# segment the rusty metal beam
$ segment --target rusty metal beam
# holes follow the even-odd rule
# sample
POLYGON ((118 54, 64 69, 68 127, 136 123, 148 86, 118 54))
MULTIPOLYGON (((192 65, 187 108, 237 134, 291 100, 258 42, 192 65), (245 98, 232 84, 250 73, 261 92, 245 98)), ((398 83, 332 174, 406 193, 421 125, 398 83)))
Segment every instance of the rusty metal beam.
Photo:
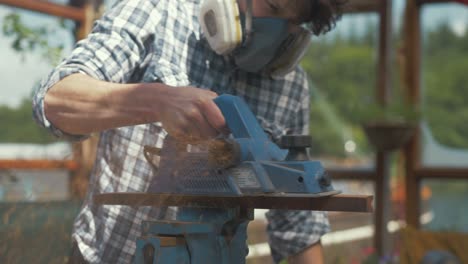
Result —
POLYGON ((64 18, 73 20, 78 22, 82 22, 85 20, 86 16, 84 9, 75 7, 68 6, 57 4, 51 2, 40 0, 20 0, 22 1, 14 0, 0 0, 0 4, 7 5, 13 7, 22 8, 28 10, 42 13, 50 15, 64 18))
POLYGON ((368 195, 338 195, 317 197, 294 195, 266 195, 244 196, 225 196, 203 195, 160 194, 134 193, 108 193, 93 196, 94 203, 104 205, 152 206, 158 207, 167 206, 205 207, 228 208, 239 207, 263 209, 279 209, 302 210, 335 211, 354 212, 372 212, 372 196, 368 195))
POLYGON ((78 169, 78 163, 72 160, 0 160, 0 170, 19 169, 24 169, 43 170, 60 169, 64 169, 73 171, 78 169))

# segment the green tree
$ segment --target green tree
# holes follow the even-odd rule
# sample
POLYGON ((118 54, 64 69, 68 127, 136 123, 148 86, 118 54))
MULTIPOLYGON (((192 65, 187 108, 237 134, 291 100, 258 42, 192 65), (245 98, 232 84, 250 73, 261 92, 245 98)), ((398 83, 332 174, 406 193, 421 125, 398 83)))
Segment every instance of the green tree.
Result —
POLYGON ((426 103, 424 111, 426 118, 435 138, 442 144, 452 147, 461 148, 468 148, 468 139, 466 136, 468 133, 468 108, 468 60, 466 60, 468 53, 468 37, 466 34, 462 36, 456 35, 447 23, 442 23, 435 29, 427 33, 424 44, 423 57, 422 80, 426 103))
MULTIPOLYGON (((17 13, 11 13, 4 17, 2 29, 3 30, 3 34, 11 39, 11 46, 13 50, 23 55, 23 60, 27 54, 31 52, 40 52, 44 59, 48 60, 53 65, 57 65, 62 55, 63 48, 63 44, 52 45, 49 40, 49 36, 54 34, 56 32, 44 26, 32 27, 28 26, 22 21, 21 16, 17 13)), ((66 27, 63 20, 59 20, 59 24, 62 28, 66 27)))
MULTIPOLYGON (((346 136, 343 130, 351 131, 353 139, 365 154, 370 150, 359 127, 361 111, 374 102, 376 79, 376 27, 368 23, 365 31, 360 37, 353 34, 341 35, 324 40, 314 41, 304 59, 302 65, 311 79, 311 134, 314 139, 314 152, 321 155, 344 156, 343 145, 346 136)), ((441 143, 448 146, 462 148, 468 148, 468 121, 468 76, 467 72, 468 34, 460 35, 455 34, 448 23, 442 23, 435 29, 424 34, 422 65, 422 84, 425 108, 423 112, 436 139, 441 143)), ((393 70, 393 99, 398 98, 402 95, 398 65, 394 57, 393 70)), ((395 48, 401 41, 401 36, 394 41, 395 48)))
MULTIPOLYGON (((26 25, 18 13, 11 13, 4 17, 2 25, 2 32, 11 42, 12 51, 16 52, 22 55, 23 62, 27 62, 27 56, 33 53, 38 53, 52 65, 56 65, 61 58, 63 49, 62 44, 52 45, 49 40, 57 31, 40 25, 32 27, 26 25)), ((2 123, 2 128, 0 131, 0 142, 31 143, 48 143, 56 141, 45 129, 41 128, 33 121, 32 114, 32 101, 30 97, 24 99, 18 108, 14 108, 6 106, 0 106, 0 119, 2 123)), ((67 28, 63 20, 58 20, 58 27, 67 28)))
POLYGON ((365 33, 364 41, 358 41, 359 37, 353 36, 348 37, 338 36, 330 41, 324 41, 314 42, 301 64, 309 76, 313 85, 311 85, 311 134, 314 139, 313 151, 322 155, 344 156, 344 140, 353 139, 361 149, 361 153, 367 153, 369 149, 364 136, 359 127, 359 118, 358 113, 362 105, 372 102, 374 97, 375 77, 375 48, 372 44, 370 33, 365 33), (326 101, 327 108, 324 108, 324 103, 320 101, 326 101))
POLYGON ((2 129, 0 129, 0 142, 9 143, 7 142, 24 143, 49 143, 55 140, 45 129, 43 129, 33 122, 31 114, 32 114, 32 104, 31 99, 24 99, 18 108, 12 108, 5 106, 0 106, 0 120, 2 120, 2 129))

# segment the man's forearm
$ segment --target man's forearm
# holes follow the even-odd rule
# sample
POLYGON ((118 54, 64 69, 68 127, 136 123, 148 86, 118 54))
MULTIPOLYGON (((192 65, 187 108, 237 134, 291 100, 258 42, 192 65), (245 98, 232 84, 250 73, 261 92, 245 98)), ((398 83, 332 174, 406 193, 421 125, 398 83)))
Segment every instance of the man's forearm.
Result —
POLYGON ((159 120, 157 107, 160 96, 155 95, 165 94, 157 90, 167 89, 164 84, 152 84, 149 88, 147 84, 122 84, 110 83, 97 80, 82 74, 74 74, 62 80, 53 86, 47 93, 44 100, 45 113, 50 122, 58 128, 68 133, 78 135, 83 135, 101 131, 112 128, 154 122, 159 120), (151 88, 152 92, 147 91, 151 88))
POLYGON ((220 133, 226 133, 226 126, 224 118, 220 110, 212 100, 218 95, 211 91, 194 87, 173 87, 160 83, 119 84, 100 81, 82 74, 74 74, 56 83, 47 93, 44 100, 44 110, 47 118, 56 128, 73 135, 84 135, 113 128, 156 122, 161 122, 168 133, 176 137, 187 137, 193 140, 214 137, 220 133))

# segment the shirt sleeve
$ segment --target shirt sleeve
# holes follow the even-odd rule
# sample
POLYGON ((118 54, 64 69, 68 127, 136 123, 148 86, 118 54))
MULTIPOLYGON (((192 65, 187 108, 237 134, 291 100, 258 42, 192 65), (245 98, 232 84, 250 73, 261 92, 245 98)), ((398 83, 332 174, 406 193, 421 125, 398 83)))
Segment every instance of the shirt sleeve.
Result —
POLYGON ((291 122, 289 126, 288 131, 290 134, 309 135, 310 111, 310 100, 309 85, 307 77, 305 72, 301 71, 299 75, 303 77, 301 81, 300 80, 302 89, 300 93, 300 101, 297 109, 295 115, 291 118, 291 122))
POLYGON ((272 256, 275 262, 278 263, 290 256, 294 255, 302 251, 308 247, 319 242, 322 236, 330 231, 330 227, 327 212, 315 211, 287 210, 269 210, 266 214, 268 222, 267 229, 267 233, 272 256))
POLYGON ((144 0, 132 1, 120 1, 120 2, 107 12, 95 23, 92 31, 87 38, 78 42, 70 55, 66 58, 43 80, 33 96, 33 117, 39 124, 52 132, 55 136, 71 140, 79 140, 87 137, 67 134, 55 127, 46 117, 44 111, 44 97, 48 90, 55 84, 71 74, 80 73, 88 75, 96 79, 110 82, 123 83, 131 81, 134 76, 142 73, 147 65, 151 55, 154 38, 154 31, 162 15, 157 10, 157 1, 144 0))
MULTIPOLYGON (((320 241, 321 236, 330 231, 330 227, 327 212, 313 211, 287 210, 270 210, 265 214, 268 221, 267 230, 270 248, 275 263, 278 263, 289 256, 297 254, 308 247, 320 241)), ((300 93, 300 103, 295 114, 292 118, 288 129, 290 134, 309 134, 309 120, 310 98, 307 76, 302 70, 299 73, 302 90, 300 93)))

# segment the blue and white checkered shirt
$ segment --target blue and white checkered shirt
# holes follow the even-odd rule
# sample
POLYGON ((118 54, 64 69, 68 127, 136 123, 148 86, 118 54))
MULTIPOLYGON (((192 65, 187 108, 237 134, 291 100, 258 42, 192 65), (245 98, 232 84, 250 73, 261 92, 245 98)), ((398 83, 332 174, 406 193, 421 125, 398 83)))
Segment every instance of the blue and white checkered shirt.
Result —
MULTIPOLYGON (((64 77, 76 73, 82 73, 100 80, 117 83, 160 82, 176 87, 193 86, 212 90, 219 94, 233 94, 244 98, 264 129, 277 139, 288 131, 298 134, 308 133, 309 107, 309 94, 306 74, 299 68, 280 80, 273 80, 260 74, 252 74, 236 69, 229 60, 213 52, 202 36, 197 16, 199 8, 199 1, 177 0, 121 0, 96 23, 92 32, 87 38, 79 42, 73 51, 42 83, 34 98, 34 116, 37 121, 58 136, 76 140, 83 138, 65 134, 50 123, 44 114, 43 99, 48 89, 64 77)), ((88 193, 83 206, 75 221, 73 237, 85 259, 91 263, 130 263, 135 253, 135 241, 141 234, 141 221, 157 218, 160 210, 151 207, 99 206, 92 203, 92 195, 114 192, 146 192, 153 175, 152 170, 143 157, 143 145, 161 146, 166 133, 158 122, 144 125, 117 128, 101 132, 95 165, 92 173, 88 193)), ((270 210, 266 215, 269 223, 267 228, 273 256, 276 262, 317 242, 330 228, 324 212, 270 210)))

